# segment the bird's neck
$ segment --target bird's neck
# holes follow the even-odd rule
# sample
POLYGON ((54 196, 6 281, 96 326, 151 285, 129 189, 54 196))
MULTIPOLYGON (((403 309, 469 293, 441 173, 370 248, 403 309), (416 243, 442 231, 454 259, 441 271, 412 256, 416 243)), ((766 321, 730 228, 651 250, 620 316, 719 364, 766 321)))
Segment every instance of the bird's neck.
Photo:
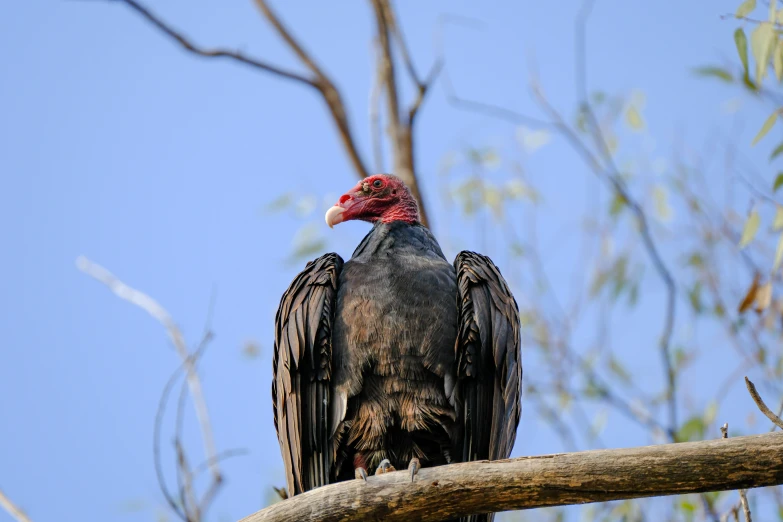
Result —
POLYGON ((418 205, 412 197, 408 197, 399 201, 399 202, 385 211, 378 220, 382 223, 388 224, 396 221, 400 221, 412 225, 420 221, 418 205))
POLYGON ((398 219, 389 223, 376 222, 372 229, 365 237, 353 253, 352 259, 359 259, 368 260, 378 256, 383 257, 387 256, 389 252, 393 251, 398 255, 420 256, 445 258, 437 242, 427 228, 418 223, 409 224, 398 219))

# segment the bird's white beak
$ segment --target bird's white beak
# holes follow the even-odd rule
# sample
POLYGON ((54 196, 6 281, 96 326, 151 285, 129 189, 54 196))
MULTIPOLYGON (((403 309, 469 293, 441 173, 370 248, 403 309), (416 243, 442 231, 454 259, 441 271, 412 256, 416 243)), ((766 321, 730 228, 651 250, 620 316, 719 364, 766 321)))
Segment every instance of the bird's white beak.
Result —
POLYGON ((325 220, 327 225, 331 228, 335 225, 344 222, 343 215, 346 209, 338 205, 336 205, 329 208, 325 215, 325 220))

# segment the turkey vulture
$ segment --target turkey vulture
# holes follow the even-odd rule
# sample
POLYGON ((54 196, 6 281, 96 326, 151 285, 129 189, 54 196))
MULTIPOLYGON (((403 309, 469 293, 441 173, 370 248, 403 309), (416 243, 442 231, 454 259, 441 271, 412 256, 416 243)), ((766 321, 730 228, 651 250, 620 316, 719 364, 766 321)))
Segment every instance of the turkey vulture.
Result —
MULTIPOLYGON (((347 263, 333 252, 308 263, 282 297, 276 316, 273 386, 274 419, 286 471, 288 495, 295 495, 326 484, 354 478, 366 478, 368 469, 380 473, 408 466, 412 481, 418 468, 467 461, 509 458, 515 439, 521 408, 520 324, 517 304, 499 270, 488 257, 469 251, 460 252, 452 265, 447 262, 434 236, 419 221, 417 202, 400 179, 391 175, 373 175, 359 182, 325 213, 329 227, 348 220, 363 220, 374 224, 347 263)), ((470 520, 491 520, 491 515, 478 515, 470 520)))

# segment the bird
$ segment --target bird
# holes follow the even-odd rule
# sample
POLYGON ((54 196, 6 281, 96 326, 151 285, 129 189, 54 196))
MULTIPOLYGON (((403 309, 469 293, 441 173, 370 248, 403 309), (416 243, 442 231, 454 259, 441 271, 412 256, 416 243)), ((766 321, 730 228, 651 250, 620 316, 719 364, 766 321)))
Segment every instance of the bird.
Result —
MULTIPOLYGON (((402 179, 390 174, 376 174, 360 181, 327 210, 325 220, 329 228, 352 219, 372 223, 372 227, 346 263, 337 253, 327 253, 308 263, 283 294, 275 319, 272 396, 275 425, 285 469, 288 497, 325 485, 352 479, 367 479, 368 473, 380 474, 407 468, 413 482, 419 469, 459 462, 506 459, 511 455, 520 419, 522 374, 519 307, 502 275, 490 258, 468 250, 459 252, 452 264, 447 261, 434 235, 420 221, 418 203, 402 179)), ((492 521, 492 513, 464 518, 473 522, 492 521)))

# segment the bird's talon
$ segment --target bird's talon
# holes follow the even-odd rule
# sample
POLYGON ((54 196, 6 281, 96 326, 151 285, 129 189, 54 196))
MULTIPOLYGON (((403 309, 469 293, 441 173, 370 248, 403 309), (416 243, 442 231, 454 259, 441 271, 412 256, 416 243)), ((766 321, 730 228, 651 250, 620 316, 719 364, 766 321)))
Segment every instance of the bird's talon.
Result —
POLYGON ((390 472, 397 471, 392 465, 388 459, 383 459, 376 470, 375 474, 377 475, 390 472))
POLYGON ((366 470, 362 467, 357 467, 355 470, 355 478, 364 480, 366 482, 368 476, 366 470))
POLYGON ((410 472, 411 482, 414 482, 415 476, 418 472, 420 468, 420 462, 418 458, 414 457, 415 458, 412 458, 409 464, 408 469, 410 472))

